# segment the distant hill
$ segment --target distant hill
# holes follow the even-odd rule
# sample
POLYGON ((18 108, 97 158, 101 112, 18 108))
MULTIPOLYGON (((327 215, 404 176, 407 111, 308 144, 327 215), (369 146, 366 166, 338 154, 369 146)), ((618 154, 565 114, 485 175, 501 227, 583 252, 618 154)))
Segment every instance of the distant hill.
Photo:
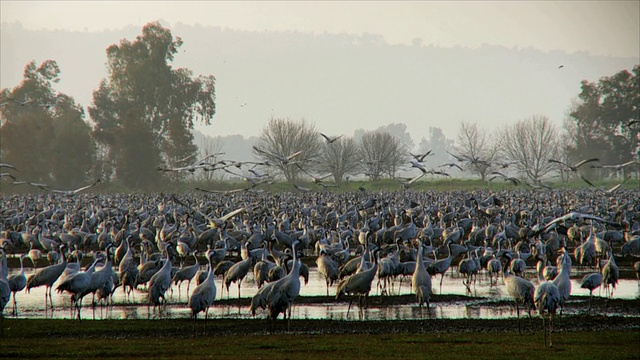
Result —
MULTIPOLYGON (((413 46, 390 45, 377 35, 321 34, 294 32, 252 32, 210 27, 177 24, 170 27, 173 35, 185 40, 173 66, 190 68, 196 74, 212 74, 216 75, 217 112, 210 127, 198 126, 198 130, 210 136, 240 134, 244 137, 256 136, 271 117, 307 118, 325 133, 351 135, 358 129, 372 130, 390 123, 406 123, 415 145, 428 135, 428 127, 441 127, 448 138, 454 138, 461 120, 476 122, 492 129, 535 114, 546 115, 560 125, 580 89, 581 80, 595 81, 624 69, 631 69, 640 59, 597 56, 584 53, 546 52, 531 48, 506 48, 501 46, 485 45, 475 49, 458 47, 448 48, 436 47, 416 41, 413 46)), ((24 66, 30 60, 55 59, 61 67, 61 80, 58 89, 72 96, 84 106, 89 104, 92 92, 106 75, 105 49, 123 38, 134 39, 142 30, 136 27, 100 32, 32 31, 15 24, 2 23, 1 41, 0 82, 1 87, 15 87, 21 79, 24 66)))

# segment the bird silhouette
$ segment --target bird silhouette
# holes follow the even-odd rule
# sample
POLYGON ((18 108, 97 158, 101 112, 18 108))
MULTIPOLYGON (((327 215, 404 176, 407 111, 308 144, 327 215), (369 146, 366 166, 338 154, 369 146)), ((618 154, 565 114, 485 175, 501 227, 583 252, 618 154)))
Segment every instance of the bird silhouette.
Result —
POLYGON ((560 164, 562 168, 575 172, 577 172, 578 168, 586 164, 591 162, 595 162, 599 161, 599 158, 592 158, 588 159, 585 159, 578 162, 574 164, 569 164, 564 162, 560 160, 552 159, 548 159, 548 162, 560 164))
POLYGON ((319 134, 326 140, 327 144, 331 144, 333 143, 342 137, 343 135, 336 136, 334 137, 330 137, 322 133, 319 134))
POLYGON ((66 196, 74 196, 80 193, 98 185, 101 181, 101 179, 97 179, 97 180, 90 184, 76 189, 70 190, 66 190, 48 189, 50 192, 60 194, 66 196))

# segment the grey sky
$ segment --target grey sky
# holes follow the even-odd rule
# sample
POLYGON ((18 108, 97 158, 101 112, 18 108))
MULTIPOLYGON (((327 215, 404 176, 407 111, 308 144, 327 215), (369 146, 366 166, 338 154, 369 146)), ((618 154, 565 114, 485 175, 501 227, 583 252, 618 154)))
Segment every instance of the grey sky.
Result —
MULTIPOLYGON (((474 58, 465 58, 461 67, 451 67, 452 77, 440 80, 440 70, 417 68, 424 76, 385 77, 383 84, 396 89, 392 103, 386 104, 384 91, 370 93, 362 85, 371 83, 356 77, 360 70, 347 73, 351 81, 340 88, 346 95, 338 99, 331 93, 320 99, 302 95, 293 102, 286 92, 256 86, 269 83, 268 73, 256 68, 231 68, 220 59, 201 65, 194 54, 203 53, 210 57, 225 49, 196 48, 185 34, 172 32, 185 40, 184 52, 176 57, 175 65, 194 69, 196 74, 214 74, 217 79, 217 112, 212 126, 196 128, 210 135, 242 134, 246 136, 257 135, 261 126, 271 115, 306 119, 321 123, 325 132, 347 135, 360 128, 371 130, 395 121, 407 124, 417 144, 425 133, 424 119, 437 119, 436 126, 441 127, 449 138, 454 138, 461 120, 474 121, 493 127, 538 113, 550 116, 557 124, 561 123, 584 78, 593 81, 640 62, 640 1, 612 2, 580 1, 471 1, 465 2, 443 1, 353 1, 284 1, 280 2, 218 1, 183 2, 165 1, 87 1, 1 1, 0 20, 4 25, 19 22, 26 29, 85 31, 117 30, 133 24, 129 39, 133 39, 145 23, 157 20, 170 29, 180 23, 253 31, 279 31, 292 30, 315 33, 379 34, 390 44, 410 44, 419 37, 422 44, 446 48, 456 47, 479 48, 484 44, 523 49, 534 48, 545 52, 560 51, 550 55, 543 69, 539 57, 526 58, 526 54, 511 54, 504 59, 507 71, 492 75, 474 58), (570 64, 565 62, 574 52, 586 52, 606 58, 570 64), (522 97, 507 103, 498 95, 505 89, 522 97), (350 94, 371 94, 371 99, 358 98, 343 102, 350 94), (425 80, 426 70, 441 81, 435 84, 425 80), (318 106, 325 103, 345 103, 342 109, 318 106), (238 107, 239 98, 250 103, 249 107, 238 107), (457 93, 455 88, 467 88, 474 93, 457 93), (614 57, 627 59, 622 67, 614 57), (567 65, 560 73, 556 67, 560 64, 567 65)), ((106 74, 103 61, 105 48, 121 38, 109 38, 99 46, 72 47, 65 43, 63 35, 50 37, 46 44, 34 38, 28 43, 5 36, 0 53, 2 70, 0 86, 14 87, 19 83, 24 65, 31 60, 55 59, 61 67, 63 77, 56 89, 74 97, 84 106, 89 105, 91 93, 106 74)), ((310 84, 304 84, 295 95, 312 93, 313 87, 325 79, 321 77, 310 84)), ((392 73, 403 62, 399 62, 383 68, 392 73)), ((343 79, 338 75, 330 74, 337 84, 343 79)))
POLYGON ((183 2, 127 1, 86 2, 74 1, 1 1, 1 21, 6 22, 20 21, 28 29, 63 29, 85 31, 120 28, 129 25, 141 26, 150 21, 163 19, 170 25, 178 23, 209 25, 245 30, 296 30, 312 32, 347 33, 360 34, 366 32, 382 35, 389 43, 409 44, 415 38, 422 38, 423 43, 441 46, 461 46, 476 47, 484 43, 507 46, 533 47, 543 50, 588 51, 593 54, 619 56, 639 56, 639 27, 640 1, 564 1, 444 1, 440 2, 432 1, 359 1, 349 2, 327 1, 280 2, 218 1, 183 2))

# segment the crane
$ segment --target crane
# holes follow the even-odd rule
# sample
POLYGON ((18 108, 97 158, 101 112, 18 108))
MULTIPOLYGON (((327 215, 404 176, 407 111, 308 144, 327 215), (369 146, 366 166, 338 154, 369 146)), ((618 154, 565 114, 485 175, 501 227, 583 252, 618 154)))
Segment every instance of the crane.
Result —
POLYGON ((149 290, 148 297, 149 303, 154 305, 154 308, 160 304, 160 298, 166 303, 165 293, 171 287, 171 274, 172 262, 170 249, 173 247, 173 243, 168 243, 165 251, 166 257, 162 266, 151 278, 149 281, 149 290))
MULTIPOLYGON (((372 283, 377 272, 378 266, 377 260, 371 267, 366 270, 354 273, 354 274, 342 280, 338 284, 336 294, 336 300, 339 300, 343 296, 347 294, 357 294, 359 297, 359 303, 360 313, 362 313, 365 300, 371 290, 372 283)), ((348 308, 347 315, 348 316, 353 300, 351 297, 348 308)), ((361 263, 364 263, 364 253, 362 259, 361 263)), ((379 257, 378 253, 375 254, 379 257)))
POLYGON ((522 332, 520 317, 519 315, 520 311, 520 305, 527 306, 530 315, 531 308, 534 308, 534 297, 535 287, 530 281, 518 276, 511 275, 509 271, 510 265, 513 260, 511 255, 506 251, 503 255, 507 260, 503 270, 503 281, 510 296, 513 298, 516 305, 516 310, 518 322, 519 332, 522 332))
POLYGON ((20 264, 21 268, 19 273, 12 275, 8 277, 8 283, 10 290, 12 294, 13 305, 13 309, 12 313, 17 316, 17 310, 16 293, 23 290, 26 286, 27 280, 24 271, 24 267, 23 262, 26 255, 22 254, 19 259, 20 259, 20 264))
POLYGON ((553 281, 554 285, 556 285, 558 289, 560 296, 559 302, 560 310, 560 315, 562 315, 565 302, 567 301, 570 295, 571 291, 571 282, 570 278, 571 266, 571 259, 565 249, 560 266, 560 271, 557 277, 553 281))
POLYGON ((449 254, 446 258, 435 261, 427 270, 430 274, 434 276, 441 273, 440 288, 440 293, 442 286, 443 278, 446 272, 449 268, 451 264, 452 256, 452 250, 451 246, 452 242, 448 241, 446 244, 449 250, 449 254))
POLYGON ((67 266, 67 260, 65 252, 66 245, 62 244, 59 248, 61 256, 61 262, 57 264, 52 265, 36 270, 27 280, 26 292, 28 293, 31 288, 35 288, 44 285, 45 287, 45 312, 48 305, 51 304, 51 310, 53 310, 53 305, 51 293, 53 283, 55 283, 65 270, 67 266))
POLYGON ((96 265, 99 260, 97 257, 86 271, 79 271, 68 276, 57 285, 56 290, 60 293, 65 291, 71 294, 72 309, 72 313, 74 304, 77 311, 77 318, 81 320, 81 307, 82 297, 80 296, 90 285, 92 274, 94 273, 96 265))
POLYGON ((234 264, 225 272, 224 277, 224 283, 227 290, 227 297, 229 297, 229 287, 232 282, 236 282, 238 289, 238 299, 241 295, 241 285, 242 281, 246 276, 251 268, 252 261, 252 257, 248 257, 244 260, 241 260, 234 264))
POLYGON ((325 278, 326 284, 326 291, 327 297, 329 294, 329 288, 338 278, 338 265, 331 257, 327 256, 326 251, 322 249, 317 259, 316 258, 316 263, 318 268, 318 272, 325 278))
POLYGON ((426 269, 423 258, 423 249, 422 242, 418 239, 418 251, 416 257, 416 264, 412 278, 412 290, 415 294, 422 314, 423 303, 425 304, 429 315, 430 313, 430 308, 429 303, 432 286, 431 279, 426 269))
POLYGON ((537 274, 540 285, 535 289, 534 296, 534 303, 543 321, 544 341, 545 347, 547 343, 547 328, 544 315, 547 314, 549 318, 549 346, 551 347, 552 343, 551 342, 550 336, 553 326, 553 316, 555 315, 561 300, 560 290, 558 288, 552 281, 546 281, 544 278, 540 266, 537 274))
POLYGON ((300 242, 295 239, 292 245, 293 255, 293 265, 290 271, 284 278, 267 284, 261 287, 252 299, 250 308, 251 312, 254 316, 258 308, 268 308, 270 319, 276 319, 279 314, 283 313, 285 320, 287 316, 286 312, 291 306, 296 297, 299 295, 300 287, 299 273, 301 264, 297 257, 295 249, 296 245, 300 242))
POLYGON ((197 256, 197 250, 194 250, 192 254, 195 260, 195 264, 188 266, 184 266, 179 270, 176 273, 173 277, 174 284, 178 286, 179 292, 179 300, 180 298, 180 286, 183 281, 188 281, 187 290, 187 296, 189 296, 190 283, 195 276, 199 269, 200 265, 197 256))
POLYGON ((588 289, 590 293, 589 296, 589 310, 591 309, 592 297, 593 291, 597 288, 601 286, 602 282, 602 275, 599 271, 594 273, 586 274, 583 278, 581 282, 581 288, 588 289))
POLYGON ((215 300, 216 294, 215 276, 213 273, 213 259, 212 261, 213 254, 210 253, 207 259, 208 263, 208 270, 206 279, 194 289, 188 301, 188 306, 190 307, 194 320, 194 334, 196 327, 197 314, 203 311, 205 312, 205 318, 204 331, 206 335, 206 321, 208 317, 208 311, 214 300, 215 300))
MULTIPOLYGON (((119 264, 118 273, 119 282, 123 288, 123 292, 125 293, 127 300, 132 294, 135 301, 135 296, 133 291, 137 285, 137 281, 139 273, 138 266, 135 261, 133 257, 131 247, 129 243, 127 246, 127 250, 119 264)), ((128 243, 132 235, 128 235, 125 241, 128 243)))
POLYGON ((606 264, 602 268, 602 281, 604 284, 605 290, 605 294, 609 293, 608 294, 610 300, 611 299, 619 278, 619 270, 613 255, 611 251, 609 251, 609 259, 606 264), (608 288, 611 284, 612 289, 608 288))

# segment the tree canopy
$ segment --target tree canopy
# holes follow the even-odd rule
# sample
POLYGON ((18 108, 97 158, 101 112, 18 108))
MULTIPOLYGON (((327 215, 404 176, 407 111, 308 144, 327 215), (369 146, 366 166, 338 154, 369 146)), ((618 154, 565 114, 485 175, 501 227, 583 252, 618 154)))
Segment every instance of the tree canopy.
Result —
POLYGON ((55 60, 46 60, 38 66, 34 60, 26 65, 21 83, 13 89, 5 88, 0 91, 0 138, 0 153, 4 162, 10 163, 20 169, 20 176, 23 181, 44 183, 62 187, 72 187, 80 185, 93 176, 92 171, 94 167, 95 147, 90 135, 91 128, 84 120, 84 111, 70 96, 54 91, 54 84, 60 80, 60 70, 55 60))
MULTIPOLYGON (((145 133, 151 139, 144 139, 144 143, 153 143, 145 150, 158 152, 152 155, 144 154, 147 160, 152 159, 160 161, 140 168, 151 169, 164 163, 172 164, 176 160, 194 154, 198 149, 193 143, 193 136, 190 131, 197 121, 209 125, 215 113, 215 79, 213 75, 193 77, 190 70, 182 68, 173 68, 171 64, 183 41, 178 37, 174 38, 170 31, 157 22, 151 22, 144 26, 141 34, 133 42, 123 38, 118 45, 111 45, 106 49, 107 56, 108 78, 102 80, 98 88, 93 94, 93 102, 89 108, 89 114, 96 124, 93 133, 96 140, 107 147, 105 162, 113 162, 117 168, 125 159, 118 155, 124 152, 132 154, 133 158, 125 161, 135 161, 139 153, 122 147, 134 146, 133 142, 119 141, 120 131, 132 109, 141 123, 136 125, 146 127, 145 133)), ((138 177, 128 177, 129 172, 117 172, 107 168, 108 175, 116 174, 120 181, 128 185, 139 184, 138 177)), ((148 170, 147 176, 159 176, 148 170)))
POLYGON ((640 71, 640 65, 636 65, 631 72, 624 70, 608 77, 603 77, 596 83, 583 80, 581 86, 581 91, 578 96, 578 102, 570 113, 570 120, 573 124, 571 137, 573 143, 570 149, 570 154, 576 159, 592 157, 599 157, 602 164, 619 164, 639 157, 637 140, 640 126, 632 126, 633 121, 640 121, 640 80, 638 76, 640 71))

